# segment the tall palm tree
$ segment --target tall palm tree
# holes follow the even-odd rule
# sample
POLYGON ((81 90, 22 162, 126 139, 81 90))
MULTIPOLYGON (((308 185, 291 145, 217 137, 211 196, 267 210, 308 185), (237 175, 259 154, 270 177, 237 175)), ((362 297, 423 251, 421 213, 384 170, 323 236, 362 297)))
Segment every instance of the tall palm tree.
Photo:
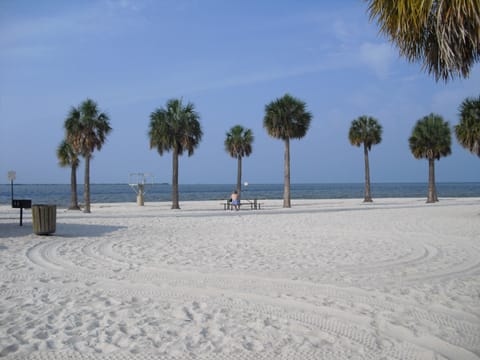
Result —
POLYGON ((283 140, 285 145, 284 162, 284 193, 283 208, 291 208, 290 193, 290 139, 299 139, 305 136, 308 130, 312 118, 312 114, 306 110, 306 103, 286 93, 282 98, 278 98, 270 103, 266 105, 263 125, 270 136, 283 140))
POLYGON ((365 0, 368 4, 368 11, 371 19, 376 19, 382 33, 388 36, 393 43, 399 48, 401 55, 406 57, 410 61, 423 61, 423 68, 429 73, 434 75, 437 81, 441 78, 447 81, 456 77, 467 77, 474 63, 480 59, 480 8, 478 0, 473 1, 463 0, 455 1, 433 0, 422 1, 414 0, 365 0))
POLYGON ((375 118, 366 116, 361 116, 352 122, 349 132, 349 140, 351 144, 360 147, 363 143, 364 150, 365 172, 365 187, 364 202, 372 202, 370 182, 369 155, 372 146, 380 143, 382 139, 382 127, 375 118))
POLYGON ((252 152, 252 144, 254 140, 253 133, 251 129, 245 129, 240 125, 236 125, 231 128, 229 132, 226 133, 226 138, 224 143, 225 149, 229 154, 232 157, 237 159, 237 177, 236 190, 239 195, 239 200, 241 197, 242 166, 242 158, 246 156, 247 158, 252 152))
POLYGON ((468 98, 463 101, 460 107, 460 122, 454 127, 457 140, 466 149, 480 157, 480 96, 477 98, 468 98))
POLYGON ((436 190, 435 177, 435 166, 434 161, 451 154, 451 131, 448 122, 444 121, 441 116, 433 113, 418 120, 409 139, 409 146, 414 157, 418 159, 425 158, 428 160, 429 168, 429 173, 428 194, 427 203, 437 202, 438 198, 436 190))
POLYGON ((77 187, 77 178, 76 174, 80 161, 79 154, 74 151, 73 147, 67 140, 63 140, 57 148, 56 153, 59 160, 59 165, 62 167, 71 167, 71 201, 69 209, 72 210, 81 210, 78 204, 77 187))
POLYGON ((112 128, 110 127, 109 118, 107 114, 99 111, 97 103, 90 99, 87 99, 80 104, 78 108, 72 107, 65 122, 65 127, 67 134, 67 139, 72 145, 75 151, 81 154, 85 161, 85 169, 84 192, 85 208, 84 212, 90 213, 90 161, 93 156, 93 151, 101 149, 106 140, 106 136, 111 132, 112 128))
POLYGON ((178 156, 181 156, 186 151, 189 156, 193 155, 195 149, 199 144, 203 134, 199 120, 199 114, 196 112, 192 103, 183 104, 181 99, 171 99, 167 101, 165 108, 160 108, 151 113, 150 118, 149 130, 150 148, 156 148, 161 157, 165 151, 172 151, 172 209, 179 209, 178 172, 178 156))

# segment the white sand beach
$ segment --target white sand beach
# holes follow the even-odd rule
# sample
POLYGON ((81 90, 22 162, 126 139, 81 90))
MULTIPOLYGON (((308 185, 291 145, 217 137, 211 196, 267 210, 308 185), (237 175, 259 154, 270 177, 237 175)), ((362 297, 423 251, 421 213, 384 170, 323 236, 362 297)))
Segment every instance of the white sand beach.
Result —
POLYGON ((373 359, 480 359, 480 198, 442 198, 437 204, 426 204, 423 199, 375 199, 374 204, 363 204, 361 199, 335 200, 292 200, 292 209, 283 209, 279 200, 264 200, 262 210, 224 211, 220 201, 180 202, 182 210, 170 210, 170 203, 147 203, 143 208, 133 204, 92 204, 92 214, 57 209, 57 232, 51 236, 33 235, 31 210, 25 210, 23 228, 18 225, 19 210, 0 205, 0 357, 7 359, 373 359))

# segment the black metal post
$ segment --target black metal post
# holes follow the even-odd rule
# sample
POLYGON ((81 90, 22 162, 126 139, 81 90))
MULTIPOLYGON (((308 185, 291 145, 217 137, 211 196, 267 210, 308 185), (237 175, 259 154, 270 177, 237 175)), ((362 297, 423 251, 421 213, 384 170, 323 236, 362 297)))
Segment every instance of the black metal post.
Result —
POLYGON ((20 226, 23 226, 23 208, 20 208, 20 226))
POLYGON ((11 179, 11 201, 13 207, 13 179, 11 179))

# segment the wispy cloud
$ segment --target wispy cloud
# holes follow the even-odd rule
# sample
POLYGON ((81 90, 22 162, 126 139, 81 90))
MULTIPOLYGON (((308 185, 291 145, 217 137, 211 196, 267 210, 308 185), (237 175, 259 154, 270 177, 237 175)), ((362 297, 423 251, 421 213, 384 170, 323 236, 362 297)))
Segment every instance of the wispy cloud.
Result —
POLYGON ((347 41, 351 38, 351 33, 345 21, 341 20, 342 19, 338 19, 333 22, 332 28, 333 32, 333 33, 337 39, 343 42, 347 41))
POLYGON ((144 26, 142 16, 137 13, 142 9, 144 2, 124 0, 118 1, 109 0, 101 3, 95 3, 90 6, 72 7, 49 13, 45 12, 42 16, 31 18, 27 16, 7 18, 0 23, 0 58, 31 58, 49 56, 54 57, 57 53, 56 49, 63 49, 83 43, 91 42, 92 38, 99 39, 108 39, 115 36, 120 36, 126 32, 144 26), (121 9, 137 15, 126 15, 120 13, 121 9))
POLYGON ((3 56, 10 55, 28 55, 28 56, 44 54, 43 48, 54 48, 59 40, 71 38, 77 38, 81 35, 94 33, 97 29, 94 11, 84 11, 64 13, 33 18, 26 17, 3 23, 0 30, 0 46, 3 56), (35 48, 40 50, 35 55, 35 48))
POLYGON ((368 66, 380 79, 384 79, 388 77, 391 63, 395 57, 394 51, 389 43, 383 43, 377 44, 366 42, 361 45, 359 50, 360 54, 359 53, 361 62, 368 66))
POLYGON ((107 8, 108 8, 112 10, 118 9, 136 12, 140 11, 144 9, 148 6, 148 2, 147 1, 135 0, 106 0, 107 8))

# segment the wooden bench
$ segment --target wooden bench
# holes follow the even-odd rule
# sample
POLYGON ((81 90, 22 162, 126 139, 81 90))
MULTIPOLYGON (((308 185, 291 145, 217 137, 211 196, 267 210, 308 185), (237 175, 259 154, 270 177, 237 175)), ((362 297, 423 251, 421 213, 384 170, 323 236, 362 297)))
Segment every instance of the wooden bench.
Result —
MULTIPOLYGON (((260 210, 261 208, 262 203, 261 203, 256 200, 252 201, 246 201, 240 202, 239 208, 243 208, 241 207, 244 206, 250 207, 251 210, 260 210)), ((233 210, 234 208, 234 206, 232 206, 231 202, 227 200, 223 203, 220 203, 224 205, 224 210, 233 210)))

